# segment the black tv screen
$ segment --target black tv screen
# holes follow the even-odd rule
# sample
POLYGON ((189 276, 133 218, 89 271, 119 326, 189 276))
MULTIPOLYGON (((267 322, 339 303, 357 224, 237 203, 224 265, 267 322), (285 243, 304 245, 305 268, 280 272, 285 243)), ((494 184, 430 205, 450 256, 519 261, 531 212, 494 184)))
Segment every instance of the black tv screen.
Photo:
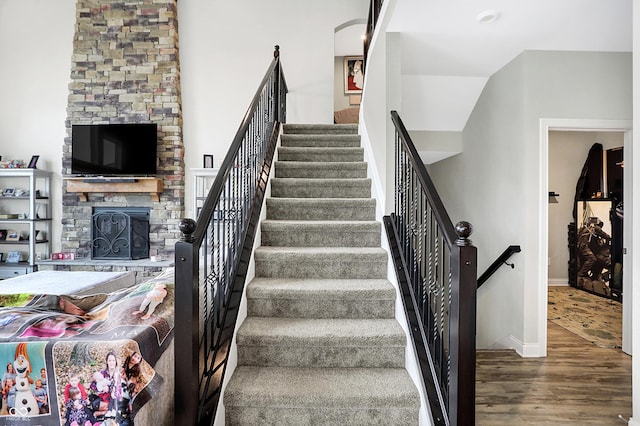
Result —
POLYGON ((72 125, 71 173, 77 175, 107 176, 114 175, 140 176, 156 174, 157 158, 157 123, 137 123, 135 124, 112 124, 72 125))

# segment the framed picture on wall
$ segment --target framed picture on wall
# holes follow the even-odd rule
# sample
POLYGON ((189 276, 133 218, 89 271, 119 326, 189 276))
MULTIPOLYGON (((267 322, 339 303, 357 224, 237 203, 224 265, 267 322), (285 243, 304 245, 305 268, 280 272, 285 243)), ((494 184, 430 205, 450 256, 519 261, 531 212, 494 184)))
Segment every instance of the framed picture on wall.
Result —
POLYGON ((364 76, 363 73, 363 56, 344 56, 344 82, 345 94, 361 94, 362 92, 364 76))
POLYGON ((213 160, 213 155, 206 154, 204 155, 203 164, 204 168, 213 168, 214 158, 213 160))

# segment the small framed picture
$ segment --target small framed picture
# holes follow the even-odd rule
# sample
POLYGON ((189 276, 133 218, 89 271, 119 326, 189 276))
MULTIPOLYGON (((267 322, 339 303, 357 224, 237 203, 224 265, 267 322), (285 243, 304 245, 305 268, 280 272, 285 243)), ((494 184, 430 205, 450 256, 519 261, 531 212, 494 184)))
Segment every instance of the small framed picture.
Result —
POLYGON ((34 169, 36 168, 36 164, 39 158, 39 155, 33 155, 28 165, 28 168, 34 169))
POLYGON ((363 56, 344 56, 344 92, 346 95, 353 94, 362 94, 363 82, 364 77, 363 72, 363 56))
POLYGON ((204 168, 213 168, 213 155, 204 154, 204 168))
POLYGON ((15 192, 15 188, 5 188, 2 192, 2 196, 4 197, 13 196, 15 192))
POLYGON ((6 263, 19 263, 21 259, 21 252, 17 251, 11 251, 7 253, 6 263))
POLYGON ((20 239, 20 232, 15 230, 9 230, 8 232, 7 230, 6 241, 19 241, 20 239))

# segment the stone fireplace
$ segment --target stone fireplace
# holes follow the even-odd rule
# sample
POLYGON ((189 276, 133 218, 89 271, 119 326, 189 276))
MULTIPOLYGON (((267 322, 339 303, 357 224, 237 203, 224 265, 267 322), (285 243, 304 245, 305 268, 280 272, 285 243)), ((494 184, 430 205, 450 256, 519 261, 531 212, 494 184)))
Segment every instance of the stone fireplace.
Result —
POLYGON ((89 191, 83 198, 76 193, 67 191, 67 181, 63 179, 62 251, 74 253, 76 259, 91 259, 99 257, 93 250, 93 227, 94 209, 142 208, 148 210, 148 249, 145 257, 156 256, 166 259, 172 258, 175 244, 180 235, 178 225, 184 211, 184 152, 181 126, 182 118, 179 77, 177 13, 176 0, 142 0, 138 1, 96 0, 78 0, 76 4, 76 18, 66 123, 67 135, 64 142, 62 170, 63 176, 71 174, 71 126, 77 124, 158 123, 158 151, 157 177, 162 180, 163 191, 153 198, 149 193, 89 191))

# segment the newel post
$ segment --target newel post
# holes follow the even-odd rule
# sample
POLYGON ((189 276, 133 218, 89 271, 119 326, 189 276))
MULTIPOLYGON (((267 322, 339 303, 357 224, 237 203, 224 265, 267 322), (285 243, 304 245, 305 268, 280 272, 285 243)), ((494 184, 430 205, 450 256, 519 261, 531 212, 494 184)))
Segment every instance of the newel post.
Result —
POLYGON ((182 235, 175 247, 175 316, 174 344, 175 348, 174 367, 176 372, 188 369, 188 373, 176 374, 174 388, 175 402, 175 418, 186 424, 193 425, 197 424, 199 395, 198 382, 194 377, 199 377, 199 346, 198 297, 197 258, 193 244, 194 240, 193 234, 196 228, 196 222, 192 219, 186 218, 181 220, 179 227, 182 235), (176 285, 179 283, 191 283, 191 285, 176 285))
POLYGON ((457 420, 451 424, 460 426, 465 425, 474 426, 475 420, 476 321, 477 260, 477 250, 469 239, 474 227, 468 222, 462 221, 455 224, 457 238, 455 242, 457 250, 452 248, 452 265, 458 276, 459 287, 451 290, 454 296, 451 308, 452 329, 457 335, 457 350, 452 355, 452 371, 456 373, 452 379, 452 384, 455 384, 456 395, 451 395, 449 411, 451 417, 457 420))

